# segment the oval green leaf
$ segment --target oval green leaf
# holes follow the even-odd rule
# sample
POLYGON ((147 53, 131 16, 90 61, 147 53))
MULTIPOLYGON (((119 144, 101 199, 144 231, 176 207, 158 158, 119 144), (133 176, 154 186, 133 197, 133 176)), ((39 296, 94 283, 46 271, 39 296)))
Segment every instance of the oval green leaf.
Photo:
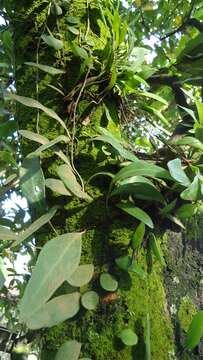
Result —
POLYGON ((134 331, 128 328, 124 329, 118 334, 118 336, 121 340, 126 346, 133 346, 137 344, 138 340, 138 338, 134 331))
POLYGON ((84 308, 86 308, 88 310, 95 310, 99 303, 99 298, 98 294, 94 291, 89 291, 82 295, 81 302, 84 308))
POLYGON ((112 292, 117 290, 118 286, 118 283, 114 276, 108 273, 103 273, 105 274, 101 274, 100 279, 100 284, 101 286, 104 290, 112 292))
POLYGON ((74 340, 69 340, 71 341, 66 341, 60 348, 57 353, 55 360, 78 360, 80 353, 81 348, 81 344, 78 342, 74 340))
POLYGON ((84 285, 88 284, 92 277, 94 272, 94 267, 92 264, 88 264, 86 265, 80 265, 71 276, 71 277, 67 279, 68 283, 73 286, 78 287, 84 286, 84 285))

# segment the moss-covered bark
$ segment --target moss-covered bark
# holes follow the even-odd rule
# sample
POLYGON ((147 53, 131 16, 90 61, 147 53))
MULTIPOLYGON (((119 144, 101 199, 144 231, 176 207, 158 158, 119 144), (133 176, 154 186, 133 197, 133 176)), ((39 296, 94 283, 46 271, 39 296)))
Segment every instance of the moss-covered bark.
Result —
MULTIPOLYGON (((149 313, 151 324, 151 336, 152 360, 168 360, 173 358, 174 346, 174 339, 173 328, 167 306, 162 268, 156 263, 151 274, 142 280, 137 274, 130 275, 123 273, 117 273, 119 285, 114 301, 106 300, 98 284, 98 277, 102 270, 109 267, 114 272, 114 258, 120 254, 130 242, 132 233, 135 228, 134 222, 113 207, 110 210, 110 216, 106 211, 105 201, 108 188, 108 178, 99 178, 92 181, 87 189, 93 200, 90 204, 75 198, 70 200, 65 197, 54 196, 47 190, 47 205, 59 204, 65 207, 54 220, 54 226, 60 234, 66 231, 85 231, 83 238, 82 263, 94 262, 95 268, 95 275, 90 287, 97 290, 101 296, 101 302, 97 310, 93 312, 87 312, 83 310, 73 319, 53 328, 42 330, 42 359, 50 359, 55 352, 65 339, 75 339, 82 342, 82 355, 96 360, 113 359, 117 360, 144 359, 145 354, 144 337, 147 313, 149 313), (139 337, 139 342, 137 346, 132 348, 122 346, 116 336, 117 332, 127 325, 135 330, 139 337)), ((13 24, 15 37, 16 77, 17 94, 36 98, 36 71, 23 64, 27 61, 36 61, 36 54, 39 38, 43 30, 47 10, 47 3, 40 0, 21 0, 16 2, 13 24)), ((100 124, 102 120, 102 111, 100 107, 91 117, 91 123, 87 127, 79 125, 77 132, 77 145, 75 159, 75 166, 85 181, 98 170, 108 171, 112 166, 105 162, 100 156, 99 147, 93 145, 86 136, 87 132, 94 134, 94 123, 100 124)), ((49 87, 49 83, 56 86, 61 82, 66 93, 71 87, 77 74, 77 63, 69 61, 68 49, 64 51, 67 73, 62 77, 51 79, 49 75, 39 72, 39 98, 41 103, 56 110, 59 115, 68 122, 68 117, 62 96, 49 87)), ((28 129, 36 132, 36 111, 17 105, 17 116, 20 129, 28 129)), ((41 113, 39 127, 40 133, 52 139, 59 135, 62 131, 58 123, 41 113)), ((64 61, 59 53, 41 43, 39 50, 39 62, 43 64, 52 65, 56 64, 60 66, 64 61)), ((43 154, 42 165, 46 177, 56 175, 56 167, 60 161, 50 152, 43 154)), ((76 15, 85 22, 84 10, 86 2, 81 0, 75 0, 71 2, 70 15, 76 15)), ((54 235, 48 226, 44 231, 39 233, 37 238, 40 246, 54 235)), ((22 140, 22 150, 24 156, 31 152, 36 145, 22 140)), ((63 15, 59 21, 60 33, 66 38, 66 26, 63 15)), ((145 267, 145 254, 139 253, 139 262, 145 267)), ((95 43, 95 49, 99 49, 100 45, 96 36, 92 33, 92 38, 95 43)), ((50 28, 56 20, 54 16, 47 21, 50 28)))

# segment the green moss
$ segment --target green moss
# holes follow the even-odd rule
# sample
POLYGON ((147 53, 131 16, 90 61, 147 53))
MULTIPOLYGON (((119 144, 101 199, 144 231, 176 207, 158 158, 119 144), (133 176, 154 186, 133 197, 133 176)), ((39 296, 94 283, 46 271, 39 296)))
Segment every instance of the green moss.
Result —
POLYGON ((178 320, 179 318, 181 328, 186 332, 187 332, 190 324, 193 318, 197 311, 197 309, 191 298, 187 296, 185 296, 182 300, 179 308, 178 315, 178 320))

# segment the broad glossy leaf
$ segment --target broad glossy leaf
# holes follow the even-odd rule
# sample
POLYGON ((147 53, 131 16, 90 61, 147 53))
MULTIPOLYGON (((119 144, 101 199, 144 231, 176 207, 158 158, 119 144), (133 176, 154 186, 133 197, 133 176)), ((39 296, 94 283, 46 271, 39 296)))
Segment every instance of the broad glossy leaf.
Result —
POLYGON ((132 346, 136 345, 138 341, 138 337, 137 336, 134 332, 134 331, 128 328, 121 330, 120 333, 119 332, 118 336, 121 340, 126 346, 132 346))
POLYGON ((164 266, 166 265, 165 262, 161 248, 154 234, 151 234, 150 237, 150 245, 153 252, 158 261, 164 266))
POLYGON ((203 142, 203 127, 198 127, 200 128, 196 128, 195 131, 195 136, 202 144, 203 142))
POLYGON ((203 151, 203 143, 194 137, 190 136, 185 136, 187 137, 184 137, 180 139, 175 141, 175 145, 187 145, 195 148, 201 151, 203 151))
POLYGON ((151 228, 155 227, 154 226, 152 221, 148 214, 146 212, 139 208, 134 206, 132 203, 128 202, 129 203, 121 203, 117 205, 118 207, 130 215, 134 217, 145 224, 146 225, 151 228))
POLYGON ((94 272, 94 266, 91 264, 87 264, 89 265, 80 265, 71 276, 71 277, 67 279, 68 283, 73 286, 78 287, 84 286, 84 285, 88 284, 92 277, 94 272))
POLYGON ((51 220, 54 215, 55 215, 58 208, 59 207, 55 206, 50 209, 50 210, 35 221, 26 229, 20 233, 18 235, 15 241, 11 246, 11 248, 18 246, 20 244, 30 237, 32 235, 44 225, 51 220))
POLYGON ((32 330, 37 329, 44 327, 51 327, 56 325, 76 315, 80 308, 80 293, 76 292, 73 293, 59 296, 52 299, 48 302, 41 306, 41 308, 32 315, 31 315, 26 323, 27 327, 32 330))
POLYGON ((171 175, 175 180, 183 186, 187 187, 190 183, 190 181, 189 179, 182 168, 181 161, 181 160, 177 158, 177 159, 172 160, 167 163, 171 175))
POLYGON ((86 308, 88 310, 95 310, 99 303, 99 298, 98 294, 94 291, 89 291, 85 293, 84 293, 81 298, 81 302, 84 308, 86 308))
POLYGON ((153 164, 146 161, 140 160, 136 160, 131 164, 121 169, 114 177, 112 181, 112 185, 125 179, 135 176, 143 176, 155 178, 171 179, 169 172, 159 166, 153 164))
POLYGON ((87 193, 83 192, 81 187, 72 171, 71 167, 67 165, 62 165, 58 168, 57 172, 60 178, 71 193, 76 196, 80 198, 89 200, 91 199, 89 195, 87 193))
POLYGON ((132 242, 132 247, 134 250, 138 249, 141 245, 143 241, 145 233, 145 224, 141 222, 138 226, 133 235, 132 242))
POLYGON ((0 240, 16 240, 17 236, 18 235, 6 227, 1 225, 0 226, 0 240))
POLYGON ((94 140, 105 142, 111 145, 119 154, 119 155, 125 159, 133 161, 137 160, 137 157, 130 151, 126 149, 125 148, 122 143, 124 142, 122 141, 117 138, 111 133, 107 130, 103 128, 99 127, 99 130, 102 135, 96 137, 94 140))
POLYGON ((57 194, 68 196, 72 196, 72 193, 69 192, 61 180, 52 178, 49 178, 45 180, 45 185, 54 192, 59 193, 57 194))
POLYGON ((100 284, 101 286, 104 290, 112 292, 117 290, 118 286, 118 283, 114 276, 108 273, 104 273, 100 275, 100 284))
POLYGON ((35 100, 31 98, 21 96, 14 94, 9 94, 9 96, 10 98, 19 102, 24 105, 32 108, 36 108, 43 111, 45 113, 50 117, 58 121, 60 124, 65 130, 68 135, 68 131, 66 126, 64 122, 53 110, 46 107, 36 100, 35 100))
POLYGON ((187 335, 186 342, 185 344, 187 348, 192 350, 193 349, 197 346, 200 341, 200 340, 203 335, 203 311, 199 311, 194 317, 190 325, 187 335))
POLYGON ((201 182, 199 176, 200 175, 196 175, 193 181, 180 195, 181 198, 185 200, 191 201, 195 201, 200 200, 203 198, 201 191, 201 182))
POLYGON ((21 322, 28 322, 50 298, 58 287, 68 278, 69 278, 77 268, 79 264, 81 252, 81 233, 66 233, 68 234, 61 235, 47 242, 41 251, 31 277, 26 288, 20 307, 20 316, 21 322))
POLYGON ((64 70, 59 69, 49 66, 41 64, 39 64, 32 62, 25 62, 26 65, 32 66, 37 68, 45 72, 51 74, 49 75, 54 75, 63 74, 67 72, 64 70))
POLYGON ((156 94, 147 92, 136 91, 136 93, 140 96, 142 96, 146 97, 151 98, 160 102, 166 105, 168 105, 167 101, 160 96, 156 94))
POLYGON ((74 340, 69 340, 71 341, 66 341, 60 348, 57 353, 55 360, 78 360, 80 353, 81 348, 81 344, 78 342, 74 340))
POLYGON ((19 175, 20 173, 20 186, 23 194, 26 198, 29 204, 34 205, 34 206, 44 210, 45 196, 45 182, 43 172, 41 168, 39 157, 35 156, 29 156, 24 159, 20 168, 19 175))
POLYGON ((132 195, 137 198, 140 199, 152 201, 164 202, 164 199, 162 195, 153 184, 149 184, 147 181, 143 180, 142 182, 138 182, 122 185, 119 186, 112 191, 110 195, 112 196, 119 195, 132 195))
POLYGON ((48 46, 52 47, 56 50, 59 50, 63 48, 63 41, 58 39, 51 35, 45 35, 45 34, 41 36, 43 40, 48 46))

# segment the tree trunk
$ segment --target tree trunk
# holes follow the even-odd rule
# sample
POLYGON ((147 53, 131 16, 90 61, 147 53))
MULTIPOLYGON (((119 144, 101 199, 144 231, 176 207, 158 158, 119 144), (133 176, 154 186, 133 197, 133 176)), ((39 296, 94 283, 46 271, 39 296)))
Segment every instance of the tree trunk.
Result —
MULTIPOLYGON (((76 317, 50 329, 45 329, 40 333, 42 346, 41 359, 52 359, 52 355, 66 339, 75 339, 83 343, 81 357, 90 357, 96 360, 113 359, 117 360, 144 359, 145 351, 146 320, 149 313, 151 328, 151 342, 152 360, 170 360, 174 351, 174 332, 166 297, 163 270, 157 261, 153 266, 153 270, 144 280, 136 274, 115 272, 114 258, 122 254, 130 242, 132 234, 136 226, 134 220, 122 213, 111 203, 108 214, 106 210, 106 199, 109 183, 108 177, 97 177, 86 185, 86 190, 94 200, 88 203, 75 197, 55 196, 47 189, 47 206, 59 204, 62 208, 54 219, 53 224, 58 233, 84 231, 82 250, 82 263, 93 263, 95 267, 95 275, 90 287, 98 292, 101 297, 100 304, 96 311, 81 311, 76 317), (119 281, 119 290, 111 297, 104 294, 100 288, 98 278, 100 273, 106 269, 110 269, 117 277, 119 281), (134 330, 140 339, 137 348, 122 346, 117 337, 117 333, 126 326, 134 330)), ((67 123, 71 133, 73 125, 69 118, 70 106, 74 106, 77 96, 73 97, 69 102, 64 102, 64 97, 47 85, 51 84, 57 87, 62 84, 65 95, 74 88, 77 80, 80 62, 77 58, 70 57, 68 45, 61 51, 56 51, 39 40, 41 35, 47 32, 45 25, 46 21, 49 28, 56 35, 59 31, 63 39, 67 39, 67 24, 64 19, 67 15, 64 6, 62 15, 56 19, 56 15, 47 16, 47 2, 39 0, 16 0, 14 15, 12 21, 15 39, 15 74, 17 94, 37 99, 44 105, 55 110, 67 123), (36 62, 37 52, 40 63, 61 68, 65 67, 66 73, 62 75, 51 76, 42 72, 38 72, 32 67, 25 65, 26 61, 36 62), (36 81, 38 90, 36 94, 36 81)), ((85 183, 95 172, 117 170, 102 155, 101 146, 92 142, 90 136, 96 135, 95 125, 110 126, 104 118, 104 108, 102 103, 93 107, 88 118, 81 120, 79 115, 84 116, 84 110, 90 101, 88 93, 84 92, 77 111, 76 138, 74 149, 74 165, 85 183)), ((17 116, 19 128, 36 131, 37 114, 35 110, 17 104, 17 116)), ((91 18, 93 50, 99 52, 103 45, 99 38, 101 34, 96 21, 102 15, 99 11, 99 0, 93 0, 89 9, 91 18)), ((51 140, 63 133, 63 129, 55 120, 48 118, 44 113, 40 113, 39 128, 40 133, 51 140)), ((80 20, 82 29, 86 27, 87 21, 86 0, 74 0, 69 5, 68 16, 75 16, 80 20)), ((42 158, 42 165, 45 177, 56 177, 56 167, 61 163, 52 152, 46 151, 42 158)), ((56 235, 50 227, 46 226, 36 236, 38 246, 42 246, 47 241, 56 235)), ((22 139, 22 152, 24 157, 36 148, 35 144, 22 139)), ((170 253, 173 259, 172 250, 167 249, 168 237, 166 233, 162 238, 166 254, 170 253)), ((146 267, 145 253, 143 249, 139 254, 138 261, 146 267)), ((116 109, 119 118, 119 111, 115 98, 110 94, 109 100, 116 109)), ((115 119, 113 126, 115 130, 119 132, 119 122, 115 119)), ((89 89, 98 92, 98 86, 89 89)), ((172 284, 173 280, 170 273, 167 273, 172 284)), ((65 145, 61 145, 62 150, 66 151, 65 145)), ((84 82, 85 74, 82 78, 84 82)))

